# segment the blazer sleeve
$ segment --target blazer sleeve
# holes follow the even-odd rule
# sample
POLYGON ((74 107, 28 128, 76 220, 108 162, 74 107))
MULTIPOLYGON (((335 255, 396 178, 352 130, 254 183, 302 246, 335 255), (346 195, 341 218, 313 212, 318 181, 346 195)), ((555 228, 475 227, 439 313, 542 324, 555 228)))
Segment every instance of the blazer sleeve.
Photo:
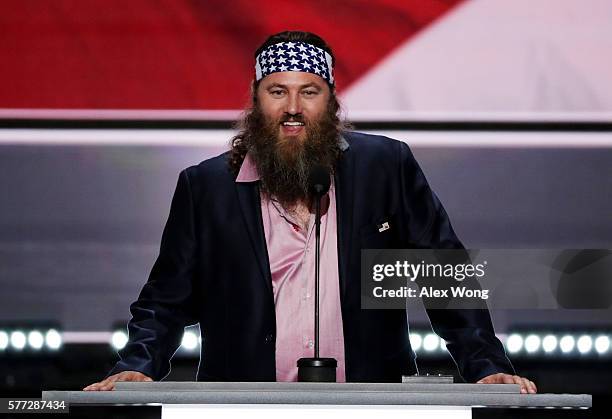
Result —
MULTIPOLYGON (((443 339, 462 377, 468 382, 475 382, 488 375, 498 373, 515 374, 515 370, 506 355, 503 346, 495 334, 489 311, 485 309, 428 309, 427 313, 434 331, 443 339)), ((423 173, 407 145, 400 142, 401 172, 404 208, 409 208, 409 228, 416 232, 412 246, 420 248, 460 249, 464 248, 453 230, 448 215, 436 195, 430 188, 423 173)))
POLYGON ((196 237, 194 230, 194 204, 188 175, 186 169, 180 174, 171 205, 169 216, 163 232, 159 254, 150 273, 148 280, 141 291, 137 300, 129 307, 132 317, 128 324, 129 339, 127 345, 119 352, 120 360, 110 372, 109 375, 128 370, 141 372, 158 381, 170 372, 170 359, 180 345, 185 325, 197 323, 193 298, 193 287, 195 267, 196 237))

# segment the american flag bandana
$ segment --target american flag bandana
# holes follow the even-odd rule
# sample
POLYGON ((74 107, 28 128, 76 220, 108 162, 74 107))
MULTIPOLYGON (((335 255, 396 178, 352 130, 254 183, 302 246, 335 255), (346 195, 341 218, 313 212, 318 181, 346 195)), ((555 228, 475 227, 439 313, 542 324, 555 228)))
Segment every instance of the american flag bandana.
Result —
POLYGON ((307 72, 318 75, 327 81, 330 85, 334 84, 332 61, 331 55, 322 49, 313 45, 302 42, 281 42, 269 46, 260 53, 256 58, 255 70, 257 81, 270 74, 276 72, 292 71, 307 72))

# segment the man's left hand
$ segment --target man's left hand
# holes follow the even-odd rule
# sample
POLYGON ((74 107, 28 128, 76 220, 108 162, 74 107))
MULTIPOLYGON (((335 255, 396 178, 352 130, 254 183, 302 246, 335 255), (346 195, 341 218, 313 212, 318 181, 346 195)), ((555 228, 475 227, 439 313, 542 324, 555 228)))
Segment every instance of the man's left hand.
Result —
POLYGON ((521 393, 525 394, 530 393, 532 394, 537 393, 537 388, 534 382, 531 381, 526 378, 515 375, 513 375, 502 373, 498 373, 487 376, 483 378, 476 383, 481 384, 519 384, 521 393))

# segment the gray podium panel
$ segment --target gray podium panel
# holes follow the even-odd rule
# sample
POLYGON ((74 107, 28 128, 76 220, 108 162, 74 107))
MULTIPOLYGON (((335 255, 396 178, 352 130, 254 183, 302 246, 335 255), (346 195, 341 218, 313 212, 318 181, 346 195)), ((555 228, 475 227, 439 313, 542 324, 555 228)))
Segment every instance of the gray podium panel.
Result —
POLYGON ((476 384, 456 383, 452 384, 424 383, 322 383, 272 382, 164 382, 117 382, 114 390, 121 391, 253 391, 257 392, 264 391, 286 391, 291 392, 300 391, 322 391, 337 392, 338 390, 354 392, 366 391, 371 392, 416 392, 421 393, 426 392, 435 393, 439 392, 466 393, 520 393, 520 386, 516 384, 476 384))
POLYGON ((354 392, 343 387, 338 383, 333 391, 310 390, 298 391, 237 389, 231 390, 183 391, 136 391, 128 390, 105 392, 61 391, 44 391, 41 397, 45 400, 64 400, 72 404, 281 404, 328 405, 421 405, 444 406, 493 407, 537 407, 560 408, 592 408, 592 399, 591 395, 548 394, 483 393, 479 392, 394 392, 359 390, 354 392))

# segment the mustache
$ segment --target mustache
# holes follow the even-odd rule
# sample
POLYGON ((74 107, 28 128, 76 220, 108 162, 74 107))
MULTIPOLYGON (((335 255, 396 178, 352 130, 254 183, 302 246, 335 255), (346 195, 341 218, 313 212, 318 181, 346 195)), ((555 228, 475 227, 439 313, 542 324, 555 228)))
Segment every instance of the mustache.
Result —
POLYGON ((286 113, 279 119, 279 124, 281 124, 285 122, 298 122, 306 124, 307 122, 303 115, 304 114, 298 113, 300 114, 292 114, 286 113))

